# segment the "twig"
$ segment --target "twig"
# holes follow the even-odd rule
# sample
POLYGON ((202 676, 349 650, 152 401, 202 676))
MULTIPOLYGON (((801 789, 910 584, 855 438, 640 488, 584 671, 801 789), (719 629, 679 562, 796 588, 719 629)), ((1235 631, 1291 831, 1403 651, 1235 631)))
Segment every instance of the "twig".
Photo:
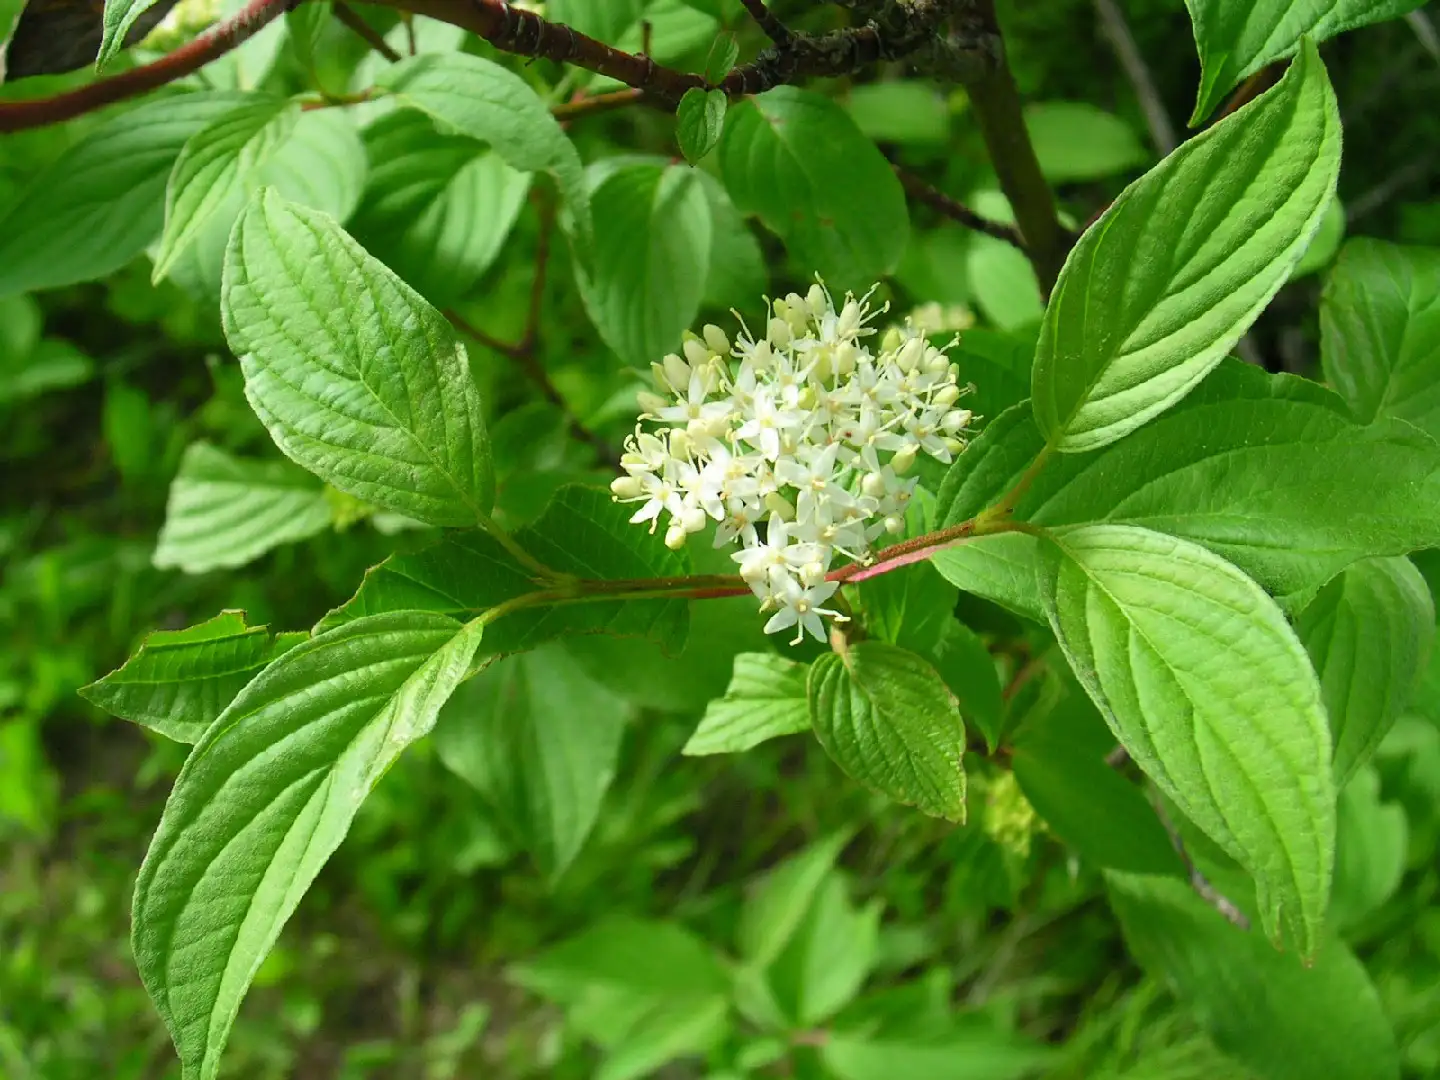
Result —
POLYGON ((1152 142, 1162 157, 1172 152, 1178 145, 1178 139, 1173 125, 1161 99, 1151 73, 1140 52, 1117 0, 1094 0, 1102 31, 1113 49, 1133 88, 1146 119, 1152 142))
POLYGON ((333 5, 333 14, 338 21, 362 39, 377 53, 385 59, 393 63, 402 59, 401 54, 391 47, 378 32, 361 18, 357 12, 342 0, 337 0, 333 5))
POLYGON ((968 228, 1011 244, 1023 251, 1026 247, 1019 231, 1013 226, 986 218, 932 186, 918 176, 896 163, 893 168, 906 192, 915 199, 968 228))
POLYGON ((742 0, 743 6, 760 28, 777 46, 783 47, 793 41, 794 33, 769 11, 764 0, 742 0))
POLYGON ((1021 689, 1047 668, 1047 661, 1044 655, 1040 654, 1032 657, 1019 669, 1002 691, 1002 700, 1006 702, 1012 701, 1021 689))
POLYGON ((535 266, 527 314, 526 326, 518 347, 534 368, 532 376, 553 394, 555 390, 535 359, 535 349, 538 338, 549 260, 551 239, 554 229, 556 212, 553 200, 542 197, 537 200, 540 218, 535 259, 535 266))
POLYGON ((517 362, 521 362, 522 354, 518 345, 501 340, 476 326, 451 308, 444 312, 446 318, 459 330, 484 346, 517 362))
POLYGON ((1213 123, 1217 123, 1242 107, 1277 83, 1283 74, 1286 66, 1284 62, 1275 62, 1252 75, 1241 84, 1215 118, 1213 123))
POLYGON ((137 96, 190 74, 244 42, 285 12, 291 0, 252 0, 240 12, 157 61, 47 98, 0 103, 0 133, 8 133, 58 123, 117 102, 137 96))
POLYGON ((1195 865, 1188 852, 1178 830, 1166 812, 1163 804, 1156 795, 1151 801, 1162 825, 1170 838, 1173 847, 1185 868, 1192 888, 1197 894, 1235 926, 1243 930, 1250 930, 1250 921, 1234 903, 1217 890, 1195 865))
POLYGON ((1406 188, 1429 175, 1440 160, 1440 155, 1430 153, 1391 173, 1385 180, 1357 196, 1346 207, 1347 224, 1353 224, 1384 206, 1392 198, 1406 188))
POLYGON ((645 96, 643 91, 632 88, 602 94, 577 97, 572 101, 556 105, 551 108, 551 115, 563 123, 577 117, 597 114, 625 107, 642 101, 645 96))
POLYGON ((1411 11, 1405 15, 1405 20, 1420 43, 1433 59, 1440 63, 1440 36, 1423 9, 1411 11))

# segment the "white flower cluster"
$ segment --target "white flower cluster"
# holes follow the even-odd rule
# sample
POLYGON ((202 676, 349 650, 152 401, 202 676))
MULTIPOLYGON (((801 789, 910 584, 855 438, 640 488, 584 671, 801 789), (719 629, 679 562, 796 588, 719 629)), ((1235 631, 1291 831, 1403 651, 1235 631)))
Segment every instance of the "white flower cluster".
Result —
POLYGON ((764 630, 771 633, 795 627, 797 644, 806 631, 824 642, 823 615, 844 619, 827 605, 840 584, 827 578, 836 553, 861 564, 871 559, 871 545, 882 533, 899 533, 917 480, 904 478, 920 451, 946 463, 962 450, 971 412, 955 407, 962 394, 955 366, 912 325, 886 331, 873 352, 867 342, 875 333, 868 299, 848 295, 839 310, 819 283, 803 297, 794 293, 772 303, 764 335, 756 339, 745 326, 734 345, 718 327, 707 324, 701 337, 688 334, 682 352, 651 366, 661 394, 641 393, 642 417, 665 425, 653 433, 637 428, 620 461, 625 474, 610 485, 618 501, 642 503, 630 520, 656 527, 666 514, 665 542, 674 549, 715 520, 717 547, 737 540, 744 549, 732 556, 765 610, 775 609, 764 630))

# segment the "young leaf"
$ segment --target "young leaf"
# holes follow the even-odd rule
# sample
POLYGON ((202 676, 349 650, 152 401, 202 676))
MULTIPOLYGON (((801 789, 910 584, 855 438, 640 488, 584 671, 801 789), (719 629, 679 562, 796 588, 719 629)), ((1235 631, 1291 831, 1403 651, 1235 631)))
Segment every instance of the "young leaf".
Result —
POLYGON ((1409 701, 1423 671, 1435 634, 1435 607, 1423 576, 1407 558, 1388 558, 1357 561, 1325 587, 1299 617, 1295 627, 1318 672, 1332 736, 1337 787, 1343 787, 1356 770, 1371 756, 1409 701))
POLYGON ((138 877, 134 904, 133 947, 143 982, 174 1040, 187 1077, 210 1080, 218 1075, 221 1052, 249 982, 308 887, 344 837, 364 798, 405 748, 430 730, 440 707, 464 676, 482 632, 478 621, 464 626, 442 616, 412 611, 359 620, 294 647, 243 689, 200 738, 176 781, 138 877))
POLYGON ((638 163, 620 168, 609 174, 593 193, 595 247, 589 267, 576 266, 576 277, 585 307, 607 345, 624 361, 642 367, 679 347, 683 331, 695 321, 704 292, 712 232, 709 204, 691 169, 638 163))
POLYGON ((1196 544, 1131 526, 1093 525, 1067 530, 1041 550, 1040 587, 1051 625, 1077 676, 1131 757, 1190 819, 1255 878, 1262 925, 1277 943, 1287 938, 1310 957, 1318 947, 1332 871, 1335 816, 1330 747, 1318 682, 1298 639, 1271 598, 1233 566, 1196 544))
POLYGON ((1334 96, 1314 44, 1305 47, 1276 87, 1188 142, 1124 191, 1072 249, 1049 302, 1035 362, 1032 387, 1036 420, 1047 441, 1066 453, 1094 449, 1121 438, 1179 401, 1226 355, 1285 281, 1323 215, 1335 188, 1340 158, 1340 125, 1334 96))
POLYGON ((810 726, 806 689, 807 666, 767 653, 741 653, 735 657, 732 679, 722 698, 711 701, 698 726, 681 752, 693 756, 721 753, 741 752, 772 738, 808 730, 810 726))
POLYGON ((1440 249, 1398 246, 1358 237, 1346 243, 1327 279, 1321 302, 1321 357, 1326 380, 1341 394, 1361 421, 1368 422, 1383 414, 1407 419, 1440 438, 1440 249))
MULTIPOLYGON (((396 554, 370 572, 354 598, 322 620, 321 627, 329 627, 363 616, 398 610, 429 610, 456 616, 484 610, 537 588, 530 572, 486 533, 472 531, 457 534, 414 554, 396 554)), ((687 553, 670 551, 659 538, 646 536, 629 523, 630 508, 614 502, 608 492, 571 484, 561 488, 538 520, 515 534, 517 543, 555 571, 597 580, 680 576, 690 572, 687 553)), ((651 638, 678 652, 685 640, 690 619, 687 601, 657 598, 523 609, 507 614, 487 630, 482 653, 501 654, 532 648, 563 635, 598 633, 651 638)))
POLYGON ((512 169, 501 157, 470 138, 440 134, 429 116, 403 108, 380 118, 365 130, 364 139, 372 164, 363 200, 348 228, 357 241, 434 304, 443 307, 470 293, 497 257, 523 207, 531 176, 512 169))
POLYGON ((1257 1076, 1272 1080, 1399 1080, 1399 1060, 1391 1027, 1364 967, 1344 945, 1328 934, 1318 941, 1312 964, 1269 948, 1262 938, 1234 927, 1178 879, 1110 872, 1106 875, 1111 905, 1120 921, 1128 948, 1148 974, 1163 979, 1223 1050, 1257 1076))
POLYGON ((499 660, 469 682, 443 709, 433 737, 439 759, 481 793, 502 825, 551 880, 558 878, 578 854, 595 821, 603 797, 613 778, 628 710, 625 703, 589 678, 557 643, 536 651, 499 660))
POLYGON ((264 627, 247 627, 243 612, 227 611, 205 622, 183 630, 154 632, 147 637, 137 652, 120 668, 78 691, 88 701, 119 717, 138 723, 177 741, 192 744, 198 741, 210 724, 253 677, 286 652, 308 638, 304 632, 272 634, 264 627))
POLYGON ((1200 86, 1190 125, 1198 125, 1218 106, 1233 86, 1272 62, 1294 52, 1305 35, 1316 43, 1355 27, 1399 16, 1423 5, 1424 0, 1331 0, 1318 4, 1284 0, 1187 0, 1202 68, 1200 86))
POLYGON ((915 806, 927 814, 962 822, 965 815, 965 777, 961 763, 966 737, 954 697, 929 663, 907 651, 881 642, 865 641, 850 645, 843 656, 829 653, 812 663, 808 683, 811 723, 825 751, 854 779, 902 803, 915 806))
POLYGON ((520 76, 495 63, 473 55, 455 52, 409 57, 381 72, 376 85, 391 92, 402 102, 423 111, 456 133, 486 142, 509 166, 522 171, 545 171, 554 176, 582 239, 590 237, 591 217, 589 197, 578 153, 544 102, 520 76))
POLYGON ((247 397, 283 453, 343 491, 383 508, 435 525, 473 525, 485 521, 494 491, 490 457, 479 398, 464 351, 445 318, 365 251, 328 216, 287 202, 271 189, 263 189, 237 221, 226 255, 221 322, 244 371, 247 397))
POLYGON ((740 211, 756 215, 784 240, 794 265, 818 272, 833 289, 863 288, 894 269, 904 251, 909 229, 905 194, 887 161, 839 105, 816 93, 791 87, 780 87, 738 105, 728 115, 720 148, 720 165, 727 189, 740 211))
POLYGON ((785 949, 799 928, 822 883, 830 873, 840 852, 853 834, 847 830, 833 834, 790 857, 769 871, 749 896, 741 910, 737 934, 737 944, 740 954, 748 965, 757 969, 768 967, 785 949))
POLYGON ((151 100, 103 120, 41 173, 0 215, 0 296, 76 283, 108 275, 141 253, 162 229, 166 178, 187 140, 213 120, 247 99, 238 93, 188 93, 151 100))
POLYGON ((152 561, 159 568, 176 567, 189 574, 245 565, 275 547, 312 536, 330 527, 332 514, 322 487, 313 477, 285 461, 257 461, 235 458, 205 442, 188 446, 170 490, 165 520, 152 561))
POLYGON ((98 54, 95 60, 96 71, 102 70, 120 49, 126 45, 130 30, 147 11, 156 4, 157 0, 105 0, 102 19, 103 30, 98 54))
POLYGON ((683 95, 677 110, 677 138, 683 155, 691 165, 695 165, 713 149, 721 137, 728 103, 727 95, 721 90, 706 91, 699 88, 692 88, 683 95))
POLYGON ((165 225, 152 273, 152 282, 163 280, 176 257, 192 243, 214 213, 236 193, 245 191, 249 180, 282 143, 290 137, 300 116, 300 105, 277 96, 257 95, 208 124, 186 142, 172 170, 167 184, 165 225))

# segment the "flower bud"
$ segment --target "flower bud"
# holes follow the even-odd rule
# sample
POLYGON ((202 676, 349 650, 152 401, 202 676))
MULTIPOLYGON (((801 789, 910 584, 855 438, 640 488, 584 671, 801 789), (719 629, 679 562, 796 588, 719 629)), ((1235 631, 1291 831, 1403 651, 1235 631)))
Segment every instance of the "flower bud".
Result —
POLYGON ((686 359, 693 367, 698 368, 707 363, 710 356, 709 349, 703 341, 693 336, 688 336, 683 343, 683 351, 686 359))
POLYGON ((851 342, 845 341, 835 345, 833 352, 832 369, 835 374, 842 377, 848 376, 856 370, 860 350, 851 342))
POLYGON ((699 532, 706 527, 707 517, 703 509, 697 506, 691 506, 684 509, 679 522, 687 533, 699 532))
POLYGON ((663 359, 663 365, 667 380, 673 389, 683 393, 689 382, 691 371, 689 366, 677 355, 673 353, 666 355, 663 359))
POLYGON ((731 351, 731 343, 723 330, 714 324, 706 324, 703 329, 704 340, 711 351, 721 356, 728 356, 731 351))
POLYGON ((672 550, 679 550, 685 546, 688 534, 682 525, 678 522, 672 522, 666 531, 664 539, 666 546, 672 550))
POLYGON ((818 282, 811 285, 806 296, 806 301, 812 317, 819 317, 828 308, 828 299, 822 285, 818 282))
POLYGON ((886 488, 885 480, 882 474, 872 472, 865 475, 861 482, 861 489, 863 494, 872 498, 880 499, 885 494, 886 488))
POLYGON ((914 444, 908 444, 901 449, 897 451, 891 460, 891 467, 897 475, 904 475, 912 466, 916 458, 916 448, 914 444))
MULTIPOLYGON (((780 317, 770 319, 767 328, 767 338, 775 347, 783 348, 789 345, 793 339, 790 324, 780 317)), ((777 301, 777 305, 783 302, 777 301)))
POLYGON ((973 415, 970 410, 952 410, 942 418, 942 428, 948 433, 954 434, 962 430, 969 422, 973 415))
POLYGON ((852 297, 847 297, 846 303, 840 313, 836 331, 837 336, 843 339, 855 336, 862 326, 862 310, 859 303, 852 297))
POLYGON ((962 440, 952 437, 946 437, 942 441, 946 449, 953 455, 959 455, 965 448, 965 444, 962 440))
POLYGON ((647 391, 640 391, 637 395, 637 402, 643 414, 653 414, 667 407, 669 403, 665 399, 654 393, 647 391))
POLYGON ((895 353, 905 344, 905 338, 897 327, 891 327, 883 332, 880 343, 880 353, 895 353))
POLYGON ((650 366, 655 385, 661 390, 667 392, 674 392, 677 388, 670 383, 668 376, 663 365, 657 362, 652 362, 650 366))
POLYGON ((672 458, 683 459, 690 457, 691 453, 691 440, 686 429, 671 429, 669 440, 669 453, 672 458))
POLYGON ((932 400, 935 406, 942 407, 946 407, 957 401, 960 395, 959 388, 952 384, 945 384, 934 396, 932 400))
POLYGON ((616 498, 627 501, 643 497, 643 489, 641 481, 638 477, 628 475, 619 477, 611 481, 610 489, 616 498))
POLYGON ((903 532, 905 526, 903 519, 897 515, 889 515, 884 520, 884 525, 885 531, 891 534, 898 534, 903 532))
POLYGON ((918 336, 908 340, 900 347, 896 359, 897 365, 902 372, 909 373, 914 371, 923 358, 926 346, 925 340, 918 336))
POLYGON ((944 376, 949 372, 950 364, 945 355, 938 350, 932 348, 927 351, 926 358, 926 371, 930 374, 937 376, 944 376))

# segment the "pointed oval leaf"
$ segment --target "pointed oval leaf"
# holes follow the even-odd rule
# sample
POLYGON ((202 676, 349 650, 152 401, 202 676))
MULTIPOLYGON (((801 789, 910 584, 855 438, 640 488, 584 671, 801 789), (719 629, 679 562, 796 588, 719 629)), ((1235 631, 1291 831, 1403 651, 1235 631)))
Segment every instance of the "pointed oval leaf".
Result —
POLYGON ((677 139, 686 161, 694 166, 717 145, 723 131, 728 99, 723 91, 692 88, 683 95, 677 110, 677 139))
POLYGON ((135 892, 133 946, 142 979, 174 1040, 187 1078, 212 1080, 218 1073, 221 1052, 250 981, 310 884, 343 839, 364 798, 405 748, 430 730, 441 706, 464 676, 482 632, 478 620, 464 626, 442 616, 410 611, 360 620, 307 641, 284 655, 247 686, 201 737, 178 777, 140 871, 135 892))
POLYGON ((812 664, 807 685, 811 723, 824 749, 850 776, 871 788, 932 815, 962 822, 965 815, 965 775, 961 766, 966 736, 955 700, 940 677, 925 660, 899 647, 867 640, 850 646, 844 655, 826 654, 812 664))
POLYGON ((95 65, 97 71, 103 69, 119 50, 129 44, 131 30, 147 11, 156 6, 157 0, 105 0, 102 19, 102 35, 95 65))
POLYGON ((435 525, 473 525, 486 521, 493 494, 493 475, 479 397, 465 351, 446 320, 398 277, 369 255, 327 215, 287 202, 271 189, 262 189, 238 219, 226 255, 222 294, 222 322, 231 348, 240 358, 249 401, 285 455, 342 490, 374 505, 435 525))
POLYGON ((1334 191, 1340 160, 1340 124, 1333 92, 1314 46, 1308 44, 1276 87, 1185 144, 1122 193, 1070 252, 1046 311, 1031 383, 1035 417, 1046 440, 1065 453, 1094 449, 1121 438, 1179 401, 1228 353, 1287 278, 1321 220, 1334 191))
POLYGON ((744 751, 772 738, 804 731, 810 727, 806 690, 807 666, 769 653, 741 653, 735 657, 732 677, 723 697, 710 702, 698 726, 681 752, 693 756, 744 751))
POLYGON ((1261 920, 1272 939, 1294 943, 1309 957, 1318 947, 1333 866, 1335 791, 1330 768, 1330 742, 1318 682, 1300 642, 1273 600, 1239 570, 1197 544, 1131 526, 1094 525, 1068 530, 1042 548, 1038 580, 1051 625, 1078 678, 1122 744, 1162 792, 1255 878, 1261 920))

